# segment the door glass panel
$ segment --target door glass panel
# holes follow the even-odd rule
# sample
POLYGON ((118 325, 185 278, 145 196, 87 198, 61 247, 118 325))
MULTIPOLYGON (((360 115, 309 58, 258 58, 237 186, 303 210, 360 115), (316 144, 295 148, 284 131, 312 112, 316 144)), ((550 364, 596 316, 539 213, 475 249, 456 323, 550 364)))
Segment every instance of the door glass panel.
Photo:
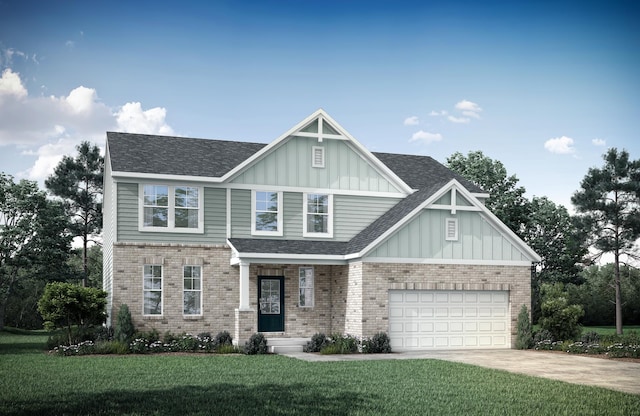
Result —
POLYGON ((279 280, 263 279, 261 282, 261 287, 260 310, 261 314, 280 314, 280 284, 279 280))

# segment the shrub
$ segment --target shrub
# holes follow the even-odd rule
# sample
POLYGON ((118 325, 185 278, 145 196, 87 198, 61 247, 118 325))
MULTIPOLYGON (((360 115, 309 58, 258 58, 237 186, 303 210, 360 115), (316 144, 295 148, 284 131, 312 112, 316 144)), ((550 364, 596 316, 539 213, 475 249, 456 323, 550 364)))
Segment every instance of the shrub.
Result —
POLYGON ((600 340, 600 336, 597 332, 593 331, 589 331, 591 332, 584 333, 581 338, 581 343, 588 344, 595 344, 599 342, 600 340))
POLYGON ((387 334, 383 332, 375 333, 370 339, 363 340, 362 345, 362 353, 391 353, 391 349, 390 340, 387 334))
POLYGON ((533 339, 531 323, 528 310, 526 305, 522 305, 522 306, 517 319, 517 330, 516 341, 515 345, 516 349, 530 349, 533 345, 533 339))
POLYGON ((348 334, 344 335, 340 334, 333 334, 331 338, 331 343, 325 347, 321 350, 321 354, 350 354, 358 352, 358 340, 354 337, 348 334))
POLYGON ((585 314, 582 306, 569 304, 568 295, 564 292, 564 288, 562 284, 543 284, 541 288, 543 299, 541 306, 541 317, 539 321, 540 327, 551 332, 556 339, 561 340, 575 340, 581 332, 581 328, 579 324, 579 319, 585 314))
POLYGON ((181 337, 176 341, 178 351, 187 352, 192 352, 197 350, 199 346, 199 340, 191 335, 192 334, 183 333, 181 337))
POLYGON ((215 339, 215 343, 217 347, 224 346, 232 345, 233 341, 232 337, 228 331, 221 331, 216 335, 215 339))
POLYGON ((233 345, 223 344, 225 345, 219 345, 216 349, 216 353, 221 354, 229 354, 238 353, 239 351, 237 347, 233 345))
POLYGON ((259 333, 254 333, 250 338, 245 344, 244 349, 244 353, 250 355, 261 354, 265 354, 268 352, 267 345, 267 341, 263 334, 259 333))
POLYGON ((534 344, 538 344, 545 341, 551 342, 555 341, 553 334, 549 331, 545 329, 539 329, 539 330, 535 332, 534 336, 533 341, 534 344))
POLYGON ((129 353, 129 348, 128 344, 120 341, 113 340, 111 341, 104 341, 96 342, 93 349, 92 354, 117 354, 121 355, 129 353))
POLYGON ((117 316, 117 320, 114 334, 114 338, 118 341, 122 342, 127 343, 132 339, 135 333, 135 329, 132 320, 131 314, 129 309, 126 304, 122 304, 119 309, 117 316))
POLYGON ((317 333, 312 336, 310 342, 309 340, 303 348, 304 352, 319 352, 328 345, 329 345, 330 341, 329 340, 324 333, 317 333))
POLYGON ((96 327, 94 333, 94 341, 98 342, 101 341, 110 341, 114 340, 115 334, 114 328, 112 327, 102 326, 100 327, 96 327))

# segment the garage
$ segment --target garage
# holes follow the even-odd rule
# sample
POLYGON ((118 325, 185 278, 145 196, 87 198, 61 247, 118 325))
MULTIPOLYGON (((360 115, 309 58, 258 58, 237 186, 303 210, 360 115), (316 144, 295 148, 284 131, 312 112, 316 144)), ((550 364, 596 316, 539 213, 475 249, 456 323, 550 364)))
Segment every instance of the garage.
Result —
POLYGON ((509 291, 464 291, 414 290, 389 290, 389 333, 392 349, 398 351, 437 349, 469 349, 492 348, 510 348, 509 291))

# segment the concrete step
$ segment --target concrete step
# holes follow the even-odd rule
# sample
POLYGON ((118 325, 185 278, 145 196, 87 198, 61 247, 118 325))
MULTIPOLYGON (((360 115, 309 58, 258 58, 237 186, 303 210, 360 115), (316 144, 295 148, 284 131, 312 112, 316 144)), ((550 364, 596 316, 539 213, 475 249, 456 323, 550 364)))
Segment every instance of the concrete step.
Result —
POLYGON ((278 354, 282 354, 296 352, 302 352, 303 348, 310 339, 308 338, 267 338, 267 348, 270 353, 278 354))

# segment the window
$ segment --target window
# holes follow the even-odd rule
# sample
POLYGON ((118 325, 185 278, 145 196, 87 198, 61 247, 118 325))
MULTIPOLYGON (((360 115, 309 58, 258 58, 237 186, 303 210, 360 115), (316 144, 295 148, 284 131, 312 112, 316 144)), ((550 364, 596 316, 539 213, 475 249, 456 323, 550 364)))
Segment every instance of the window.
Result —
POLYGON ((281 208, 282 192, 260 191, 252 191, 252 233, 258 235, 265 235, 282 236, 282 210, 281 208))
POLYGON ((325 166, 325 151, 324 147, 317 146, 313 146, 312 149, 312 167, 317 168, 324 168, 325 166))
POLYGON ((303 236, 308 237, 333 237, 333 232, 332 209, 333 196, 329 194, 303 194, 304 203, 303 212, 304 217, 303 232, 303 236))
POLYGON ((299 267, 299 307, 314 307, 314 269, 311 267, 299 267))
POLYGON ((140 230, 145 231, 167 231, 193 233, 203 233, 202 188, 190 186, 146 185, 141 185, 141 211, 140 230))
POLYGON ((451 241, 457 241, 458 239, 458 220, 455 218, 447 218, 445 221, 445 226, 446 240, 451 241))
POLYGON ((162 265, 144 265, 143 276, 143 300, 144 306, 143 315, 162 315, 162 265))
POLYGON ((183 271, 183 311, 184 315, 202 315, 202 289, 201 266, 184 266, 183 271))

